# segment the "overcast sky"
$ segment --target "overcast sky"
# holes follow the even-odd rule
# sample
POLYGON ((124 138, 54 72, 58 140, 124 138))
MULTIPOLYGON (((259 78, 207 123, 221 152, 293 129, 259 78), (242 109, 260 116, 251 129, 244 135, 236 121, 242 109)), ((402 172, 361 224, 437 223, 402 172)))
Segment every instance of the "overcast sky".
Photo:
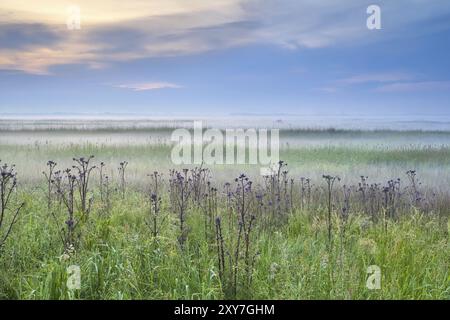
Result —
POLYGON ((335 0, 130 0, 126 1, 106 0, 41 1, 1 0, 0 5, 0 113, 120 113, 220 115, 235 113, 255 113, 377 115, 450 114, 450 0, 399 0, 395 1, 335 0), (381 7, 381 30, 369 30, 366 25, 367 7, 374 3, 381 7), (68 30, 66 23, 69 5, 77 5, 81 12, 81 30, 68 30))

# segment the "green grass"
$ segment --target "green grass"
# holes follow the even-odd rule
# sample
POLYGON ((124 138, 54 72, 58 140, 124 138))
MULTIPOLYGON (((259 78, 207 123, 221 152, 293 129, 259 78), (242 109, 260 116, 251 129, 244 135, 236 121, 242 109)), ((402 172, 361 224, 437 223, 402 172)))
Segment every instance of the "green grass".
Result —
MULTIPOLYGON (((54 222, 48 214, 41 190, 27 196, 26 209, 0 257, 0 299, 216 299, 225 298, 218 275, 216 250, 204 239, 201 214, 194 209, 189 212, 188 224, 192 228, 185 249, 181 250, 176 239, 175 217, 171 213, 156 243, 144 221, 146 210, 142 193, 129 192, 126 200, 114 199, 112 215, 102 216, 97 208, 91 214, 90 220, 82 226, 81 244, 74 256, 67 261, 59 261, 63 251, 54 222), (72 292, 66 286, 67 277, 66 268, 74 264, 81 267, 81 290, 72 292)), ((338 227, 333 230, 335 237, 332 251, 328 250, 325 217, 319 212, 297 211, 290 215, 289 222, 274 232, 263 231, 256 245, 260 254, 256 261, 252 284, 248 290, 238 289, 238 298, 263 299, 450 299, 450 251, 447 231, 438 220, 413 212, 397 222, 389 223, 387 232, 383 231, 382 224, 368 224, 365 216, 354 214, 345 236, 345 244, 341 246, 338 227), (380 291, 366 289, 367 268, 371 265, 378 265, 382 271, 382 283, 380 291)))
MULTIPOLYGON (((325 146, 283 147, 280 151, 280 158, 288 163, 292 174, 296 176, 303 176, 319 179, 323 173, 330 173, 338 175, 344 178, 352 179, 352 183, 361 175, 368 175, 372 182, 380 183, 392 178, 399 177, 403 178, 406 171, 412 169, 417 170, 421 180, 426 184, 437 184, 441 187, 450 186, 450 147, 429 147, 425 146, 415 147, 375 147, 353 146, 325 146)), ((171 147, 167 145, 116 145, 84 143, 65 146, 55 145, 0 145, 0 158, 3 162, 15 164, 23 183, 29 180, 34 183, 41 181, 43 171, 48 160, 56 161, 62 167, 71 166, 71 159, 75 156, 95 155, 97 162, 103 161, 108 164, 107 171, 111 176, 116 176, 118 163, 126 159, 129 163, 129 180, 143 184, 147 174, 156 170, 167 172, 170 168, 175 167, 170 160, 171 147)), ((241 172, 247 172, 256 177, 259 172, 259 166, 251 165, 212 165, 217 180, 225 180, 241 172)))
MULTIPOLYGON (((19 184, 17 199, 26 201, 26 205, 0 256, 0 299, 219 299, 223 298, 276 299, 450 299, 449 201, 450 171, 450 134, 445 132, 335 131, 293 130, 285 132, 280 157, 289 164, 290 175, 298 181, 300 176, 311 177, 316 188, 323 186, 322 174, 335 174, 343 178, 342 183, 357 183, 360 175, 369 175, 369 182, 385 183, 387 179, 400 177, 405 181, 405 171, 416 169, 426 193, 438 192, 441 200, 440 215, 422 213, 414 208, 404 211, 398 221, 389 221, 385 232, 382 222, 373 223, 356 208, 351 211, 351 221, 342 240, 335 208, 333 218, 333 247, 327 248, 327 227, 324 206, 320 203, 308 210, 297 209, 289 215, 289 220, 281 226, 268 230, 256 228, 259 235, 253 247, 259 253, 254 269, 251 286, 247 289, 240 281, 237 297, 232 296, 219 279, 216 247, 205 239, 202 213, 195 207, 190 208, 187 221, 190 231, 185 248, 181 249, 177 240, 178 233, 176 214, 170 211, 165 198, 163 210, 168 216, 156 241, 144 222, 149 207, 143 192, 150 182, 147 174, 156 170, 164 173, 167 181, 167 170, 173 167, 170 160, 170 146, 164 143, 125 143, 135 135, 153 133, 154 130, 120 130, 112 132, 103 129, 85 132, 66 130, 44 130, 46 137, 39 138, 40 131, 18 131, 17 144, 14 139, 16 132, 1 131, 0 140, 0 160, 17 165, 19 184), (96 186, 92 188, 96 196, 89 220, 80 225, 81 239, 75 254, 68 260, 60 260, 64 249, 55 222, 47 208, 42 172, 48 160, 57 161, 59 169, 71 166, 73 157, 91 155, 95 155, 95 162, 105 161, 107 174, 117 183, 117 167, 120 161, 128 160, 127 177, 129 187, 125 201, 114 191, 111 215, 105 215, 101 209, 96 186), (79 265, 81 269, 81 290, 71 291, 66 287, 68 265, 79 265), (371 265, 380 266, 382 274, 381 290, 366 289, 367 269, 371 265), (129 134, 125 140, 109 140, 108 134, 129 134), (88 140, 98 134, 100 138, 96 142, 88 140)), ((247 165, 225 166, 212 166, 213 182, 219 187, 244 171, 257 180, 260 167, 247 165)), ((225 218, 224 205, 221 201, 218 213, 225 218)), ((61 223, 65 220, 64 212, 56 211, 61 223)))

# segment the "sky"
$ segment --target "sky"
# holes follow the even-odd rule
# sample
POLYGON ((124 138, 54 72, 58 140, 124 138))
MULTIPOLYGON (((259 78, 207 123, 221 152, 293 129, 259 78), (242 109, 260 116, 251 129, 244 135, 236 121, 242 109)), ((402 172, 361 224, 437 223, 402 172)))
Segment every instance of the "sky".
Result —
POLYGON ((156 115, 227 115, 231 114, 342 115, 450 115, 450 0, 399 0, 393 1, 337 0, 122 0, 44 0, 40 1, 18 0, 1 0, 0 5, 0 114, 99 113, 126 113, 156 115), (366 21, 372 15, 367 13, 368 5, 379 5, 381 29, 368 29, 366 21), (80 14, 80 29, 71 23, 78 7, 80 14))

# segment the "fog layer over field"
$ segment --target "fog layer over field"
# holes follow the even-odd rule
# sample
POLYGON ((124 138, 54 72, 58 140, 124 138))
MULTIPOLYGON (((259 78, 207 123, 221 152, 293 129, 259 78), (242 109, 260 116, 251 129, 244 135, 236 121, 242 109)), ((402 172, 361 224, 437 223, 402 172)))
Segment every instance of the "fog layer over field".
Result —
MULTIPOLYGON (((389 120, 371 119, 353 120, 345 117, 303 118, 281 116, 261 117, 249 122, 248 115, 222 118, 203 119, 203 128, 271 128, 280 128, 280 158, 289 163, 291 173, 298 177, 308 177, 319 180, 324 173, 339 175, 342 179, 354 182, 362 175, 369 176, 369 181, 381 183, 397 177, 403 178, 407 170, 417 170, 419 177, 423 183, 441 189, 450 186, 450 128, 444 130, 449 123, 444 118, 419 120, 395 117, 389 120), (348 123, 355 129, 343 129, 348 123)), ((193 128, 193 119, 152 118, 127 116, 93 117, 72 116, 68 117, 53 116, 39 119, 30 116, 21 118, 5 117, 0 121, 0 157, 4 162, 15 163, 22 181, 40 180, 47 161, 54 160, 62 166, 69 166, 73 156, 96 155, 96 160, 110 164, 110 175, 114 177, 117 169, 115 165, 124 160, 129 161, 130 181, 143 182, 147 173, 157 170, 163 173, 174 166, 170 156, 172 147, 171 134, 177 128, 193 128)), ((254 176, 259 176, 259 165, 216 165, 211 167, 217 179, 225 180, 244 171, 254 176)))

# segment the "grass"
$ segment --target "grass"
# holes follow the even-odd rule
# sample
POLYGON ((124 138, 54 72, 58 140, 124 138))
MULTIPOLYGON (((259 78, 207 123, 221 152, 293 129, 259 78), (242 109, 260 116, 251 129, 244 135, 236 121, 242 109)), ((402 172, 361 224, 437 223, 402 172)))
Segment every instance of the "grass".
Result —
MULTIPOLYGON (((1 257, 0 299, 213 299, 228 298, 223 294, 218 273, 215 251, 209 247, 203 236, 201 212, 192 211, 188 223, 193 228, 183 251, 177 243, 174 219, 167 221, 157 243, 144 222, 145 214, 142 207, 142 193, 129 193, 125 201, 115 198, 112 215, 105 217, 94 211, 88 223, 84 227, 82 244, 74 256, 67 261, 61 261, 62 246, 56 235, 55 226, 47 212, 44 199, 37 193, 28 196, 26 209, 1 257), (68 291, 66 268, 73 264, 81 266, 81 291, 68 291)), ((251 289, 239 291, 237 298, 264 299, 450 299, 450 251, 447 234, 437 220, 419 213, 413 213, 390 225, 386 234, 379 225, 367 223, 367 217, 356 215, 347 233, 345 248, 336 243, 333 252, 327 249, 326 219, 324 215, 312 216, 312 212, 296 210, 289 218, 288 223, 275 232, 263 232, 257 244, 260 251, 255 267, 251 289), (380 290, 370 290, 366 289, 367 269, 369 265, 379 265, 382 271, 382 285, 380 290), (343 258, 339 255, 343 249, 343 258)))
MULTIPOLYGON (((424 183, 440 184, 444 186, 450 185, 450 147, 373 147, 351 146, 326 146, 281 148, 280 157, 289 163, 291 174, 319 178, 325 172, 330 172, 351 179, 356 178, 360 175, 367 175, 378 182, 395 177, 411 169, 415 169, 419 172, 424 183)), ((50 158, 64 166, 69 166, 72 157, 92 154, 96 155, 97 160, 102 161, 111 165, 108 173, 112 176, 116 175, 116 166, 125 159, 130 162, 129 169, 130 175, 129 179, 142 182, 142 178, 155 170, 168 171, 172 166, 170 156, 171 147, 167 145, 135 145, 128 146, 102 145, 83 143, 68 146, 0 145, 0 154, 3 161, 9 163, 15 163, 22 178, 22 182, 29 180, 39 182, 42 177, 41 173, 45 168, 46 163, 50 158)), ((215 165, 214 169, 217 179, 222 181, 231 174, 236 175, 244 171, 254 176, 258 175, 259 167, 246 165, 215 165)))
MULTIPOLYGON (((162 196, 161 215, 168 217, 161 224, 158 236, 154 237, 147 223, 150 207, 148 199, 149 174, 156 170, 163 173, 166 186, 169 178, 171 147, 166 142, 144 141, 126 144, 136 136, 154 131, 132 130, 124 131, 126 138, 112 141, 105 137, 106 129, 86 133, 67 130, 47 130, 45 140, 38 137, 41 129, 34 131, 0 132, 0 160, 17 165, 19 184, 14 200, 27 202, 0 255, 0 299, 220 299, 225 298, 248 299, 450 299, 450 245, 448 240, 450 229, 448 218, 450 211, 450 134, 443 132, 370 132, 289 130, 282 134, 281 158, 289 164, 290 177, 295 178, 297 191, 300 176, 311 177, 316 195, 311 206, 298 205, 299 196, 296 192, 293 210, 283 210, 283 223, 274 222, 265 227, 257 216, 252 246, 256 257, 249 284, 239 279, 236 296, 232 294, 219 274, 216 242, 205 234, 203 208, 190 204, 186 218, 189 234, 182 248, 179 243, 179 225, 167 189, 162 196), (99 195, 97 172, 93 178, 89 193, 94 200, 88 219, 80 219, 81 213, 77 211, 81 236, 74 253, 68 258, 64 254, 64 246, 58 236, 59 231, 51 212, 55 213, 64 226, 64 211, 54 206, 47 209, 46 186, 42 173, 48 160, 56 161, 60 169, 72 166, 72 157, 95 155, 95 164, 106 162, 105 172, 112 180, 111 211, 106 214, 99 195), (332 244, 328 238, 328 210, 323 192, 325 185, 322 174, 339 175, 342 179, 337 188, 345 184, 357 186, 360 175, 369 175, 369 183, 384 183, 389 179, 400 177, 406 182, 405 171, 415 169, 423 183, 420 187, 426 197, 438 192, 440 203, 428 210, 409 205, 402 207, 394 219, 372 221, 362 207, 354 190, 349 217, 344 228, 341 212, 342 202, 338 194, 332 202, 332 244), (381 290, 370 290, 366 287, 367 267, 377 265, 381 270, 381 290), (67 267, 71 265, 79 265, 81 270, 81 290, 69 290, 66 283, 68 279, 67 267), (117 168, 123 160, 128 161, 126 197, 122 199, 117 168), (98 140, 83 139, 100 135, 98 140), (18 132, 19 141, 12 138, 18 132)), ((245 172, 255 179, 255 184, 262 183, 258 167, 242 165, 238 166, 213 166, 211 180, 220 192, 217 215, 221 217, 227 239, 233 241, 233 229, 229 227, 229 212, 223 193, 223 183, 245 172)))

